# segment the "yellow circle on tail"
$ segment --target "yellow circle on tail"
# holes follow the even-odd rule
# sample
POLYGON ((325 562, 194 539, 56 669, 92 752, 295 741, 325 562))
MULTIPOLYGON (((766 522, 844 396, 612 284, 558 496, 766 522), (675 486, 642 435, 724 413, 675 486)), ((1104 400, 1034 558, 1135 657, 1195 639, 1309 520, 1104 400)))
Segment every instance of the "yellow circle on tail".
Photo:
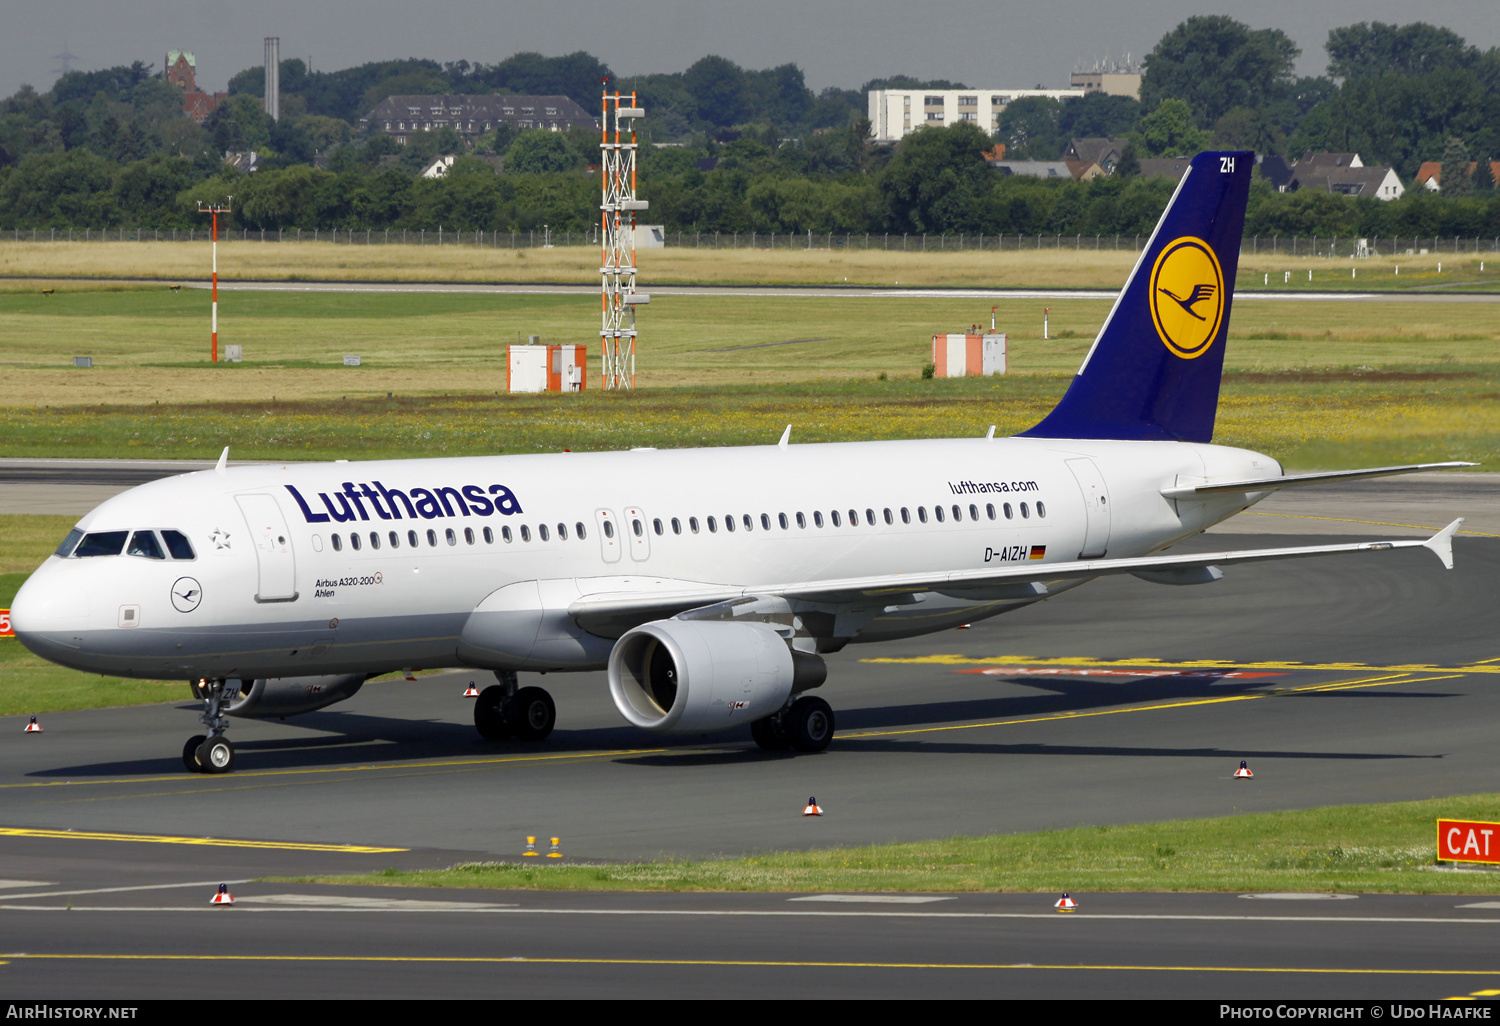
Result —
POLYGON ((1222 270, 1213 250, 1204 240, 1186 235, 1166 245, 1155 262, 1150 280, 1150 307, 1154 324, 1159 336, 1170 351, 1183 359, 1193 359, 1208 351, 1221 326, 1224 309, 1224 286, 1222 270))

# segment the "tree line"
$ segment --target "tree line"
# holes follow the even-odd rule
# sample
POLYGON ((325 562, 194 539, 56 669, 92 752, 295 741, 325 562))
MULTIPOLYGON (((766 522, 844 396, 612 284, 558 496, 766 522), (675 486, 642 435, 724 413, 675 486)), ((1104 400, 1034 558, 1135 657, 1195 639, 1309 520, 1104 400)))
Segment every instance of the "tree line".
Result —
MULTIPOLYGON (((1295 77, 1296 45, 1277 29, 1254 30, 1225 16, 1191 17, 1168 32, 1145 58, 1141 100, 1095 94, 1070 100, 1026 99, 1010 104, 993 136, 970 124, 921 130, 894 147, 869 141, 863 95, 869 88, 950 88, 962 83, 893 77, 813 94, 794 65, 753 71, 710 55, 680 73, 619 79, 618 88, 636 90, 648 112, 640 157, 640 194, 653 203, 649 220, 673 231, 1036 234, 1144 234, 1151 230, 1173 183, 1131 176, 1139 157, 1188 154, 1210 146, 1295 155, 1307 150, 1358 151, 1367 163, 1392 162, 1408 186, 1421 160, 1443 160, 1443 196, 1414 189, 1392 203, 1306 191, 1281 195, 1259 180, 1252 196, 1247 234, 1500 235, 1500 210, 1486 158, 1500 154, 1500 50, 1480 51, 1451 31, 1424 24, 1359 23, 1330 32, 1326 76, 1295 77), (980 153, 1001 141, 1015 158, 1056 159, 1072 137, 1125 136, 1130 152, 1116 175, 1089 183, 1006 177, 987 166, 980 153)), ((360 136, 356 120, 388 94, 512 92, 567 95, 591 110, 608 67, 585 52, 553 58, 521 53, 492 65, 407 60, 315 73, 296 57, 282 62, 283 117, 274 121, 260 109, 261 68, 233 76, 228 99, 200 126, 180 113, 180 93, 145 64, 63 75, 46 94, 26 87, 0 103, 0 228, 192 227, 197 202, 235 195, 234 225, 249 228, 528 230, 544 225, 586 231, 598 217, 597 138, 586 128, 566 133, 518 132, 505 125, 471 144, 449 129, 415 136, 405 148, 380 133, 360 136), (226 169, 223 153, 254 149, 263 159, 252 175, 226 169), (442 179, 415 174, 440 153, 465 154, 442 179), (474 158, 500 156, 503 171, 474 158)))

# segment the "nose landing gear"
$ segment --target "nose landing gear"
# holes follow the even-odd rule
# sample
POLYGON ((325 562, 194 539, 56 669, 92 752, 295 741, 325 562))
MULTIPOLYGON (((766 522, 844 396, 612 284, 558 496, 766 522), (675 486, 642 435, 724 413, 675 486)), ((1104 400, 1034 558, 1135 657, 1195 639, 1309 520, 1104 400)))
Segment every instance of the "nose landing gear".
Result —
POLYGON ((235 754, 233 745, 224 735, 229 721, 222 711, 230 699, 226 691, 226 680, 212 680, 200 680, 192 684, 194 695, 204 702, 205 708, 199 719, 211 731, 207 736, 197 735, 188 739, 183 748, 183 764, 190 772, 227 773, 233 768, 235 754))

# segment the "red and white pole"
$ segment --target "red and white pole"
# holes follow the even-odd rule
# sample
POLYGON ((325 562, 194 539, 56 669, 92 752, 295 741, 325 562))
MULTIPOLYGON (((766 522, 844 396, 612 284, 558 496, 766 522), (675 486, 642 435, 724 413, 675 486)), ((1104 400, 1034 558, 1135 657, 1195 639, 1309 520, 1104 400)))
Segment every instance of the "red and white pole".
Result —
POLYGON ((218 356, 217 323, 217 207, 212 211, 212 306, 211 329, 211 362, 217 362, 218 356))
POLYGON ((199 207, 199 213, 210 213, 211 219, 212 286, 211 341, 211 362, 218 362, 217 302, 217 214, 222 213, 230 213, 231 207, 227 202, 223 208, 213 204, 208 208, 199 207))

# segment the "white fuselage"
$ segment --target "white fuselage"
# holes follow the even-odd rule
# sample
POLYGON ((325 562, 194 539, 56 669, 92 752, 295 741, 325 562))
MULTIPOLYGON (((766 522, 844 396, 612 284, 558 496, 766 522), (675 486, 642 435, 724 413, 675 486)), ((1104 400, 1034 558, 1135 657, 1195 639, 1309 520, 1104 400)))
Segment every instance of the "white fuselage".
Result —
MULTIPOLYGON (((1165 499, 1160 489, 1187 483, 1262 477, 1281 472, 1269 456, 1210 444, 1010 438, 906 441, 247 466, 191 474, 143 485, 107 501, 78 523, 83 532, 178 530, 192 542, 191 560, 130 555, 51 558, 25 583, 14 604, 14 626, 27 645, 56 662, 94 672, 153 678, 279 677, 472 664, 495 669, 598 669, 610 639, 589 639, 570 657, 465 657, 458 642, 473 611, 500 589, 535 581, 537 601, 558 617, 579 595, 710 585, 737 586, 1028 563, 1045 583, 1047 562, 1145 555, 1201 531, 1262 497, 1237 493, 1190 502, 1165 499)), ((927 594, 923 601, 883 611, 847 640, 875 641, 939 630, 1027 604, 1036 598, 985 602, 927 594)))

